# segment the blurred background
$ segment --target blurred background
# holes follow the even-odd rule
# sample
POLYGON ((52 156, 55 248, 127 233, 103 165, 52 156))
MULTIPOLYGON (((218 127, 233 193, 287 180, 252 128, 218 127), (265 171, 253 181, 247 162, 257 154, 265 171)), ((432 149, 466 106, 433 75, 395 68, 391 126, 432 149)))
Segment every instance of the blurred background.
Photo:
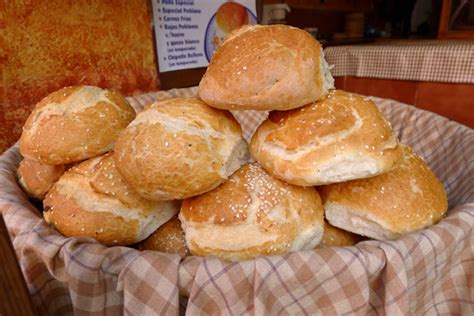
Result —
MULTIPOLYGON (((11 0, 0 2, 0 153, 15 143, 21 134, 21 127, 35 104, 46 95, 64 86, 86 84, 115 89, 127 95, 198 84, 205 68, 160 74, 157 63, 156 47, 161 44, 155 42, 151 0, 11 0)), ((444 40, 461 39, 468 51, 463 54, 472 54, 471 64, 464 66, 473 68, 474 53, 472 47, 474 36, 474 1, 462 1, 328 0, 324 1, 314 0, 256 1, 259 22, 267 24, 280 23, 304 28, 320 41, 327 51, 330 47, 380 44, 385 45, 400 45, 395 41, 444 40)), ((365 77, 343 74, 336 77, 336 86, 350 91, 395 99, 429 109, 468 125, 474 127, 474 111, 472 102, 474 95, 473 82, 444 81, 438 82, 365 77), (458 104, 453 103, 453 94, 464 101, 458 104)))

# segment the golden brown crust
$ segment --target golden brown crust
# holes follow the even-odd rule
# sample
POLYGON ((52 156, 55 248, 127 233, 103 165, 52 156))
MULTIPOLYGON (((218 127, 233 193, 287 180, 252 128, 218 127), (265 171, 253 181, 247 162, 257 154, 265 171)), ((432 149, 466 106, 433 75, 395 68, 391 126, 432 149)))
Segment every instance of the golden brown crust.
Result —
POLYGON ((160 226, 177 213, 179 206, 173 202, 157 202, 146 200, 133 190, 125 183, 116 169, 112 152, 102 156, 90 159, 68 170, 56 183, 47 195, 43 203, 45 209, 44 216, 47 222, 51 224, 66 236, 89 236, 106 245, 127 245, 141 241, 147 237, 160 226))
POLYGON ((448 208, 447 200, 443 185, 430 169, 427 164, 408 147, 402 146, 404 157, 397 167, 386 173, 375 177, 324 186, 318 188, 325 204, 326 218, 333 225, 349 231, 377 239, 393 239, 410 232, 422 229, 438 222, 446 212, 448 208))
POLYGON ((271 113, 269 117, 257 130, 250 143, 250 151, 253 157, 269 172, 274 176, 293 184, 306 186, 332 183, 373 176, 389 170, 401 158, 401 151, 389 125, 373 102, 366 98, 339 90, 334 90, 324 99, 298 109, 282 112, 276 111, 271 113))
POLYGON ((249 25, 236 30, 227 36, 223 42, 216 50, 204 76, 199 85, 199 97, 211 106, 218 108, 240 110, 250 109, 257 110, 280 110, 296 108, 319 99, 327 93, 325 86, 325 71, 322 67, 320 45, 305 31, 292 27, 281 25, 264 26, 260 25, 249 25))
POLYGON ((115 157, 118 169, 124 178, 141 194, 149 199, 162 200, 180 199, 199 194, 211 190, 221 183, 242 164, 248 160, 248 152, 247 145, 241 135, 241 128, 235 119, 228 112, 211 108, 198 99, 176 98, 170 100, 153 103, 140 113, 121 135, 115 147, 115 157))
POLYGON ((348 246, 352 246, 359 242, 363 238, 360 236, 352 233, 341 229, 331 225, 326 221, 324 223, 324 233, 321 242, 317 245, 315 249, 321 248, 336 247, 348 246))
POLYGON ((160 227, 151 235, 145 240, 141 243, 140 248, 142 250, 152 250, 167 253, 174 254, 178 254, 182 257, 185 257, 189 252, 186 245, 185 236, 181 226, 181 222, 179 220, 177 216, 175 216, 169 221, 160 227))
POLYGON ((26 158, 21 161, 17 172, 19 183, 26 193, 31 197, 42 200, 46 194, 65 171, 66 167, 63 165, 52 166, 52 165, 41 164, 27 158, 26 158))
POLYGON ((90 212, 79 206, 77 202, 54 188, 44 201, 44 217, 46 221, 66 237, 83 236, 92 237, 101 243, 107 246, 120 245, 129 245, 135 243, 137 234, 138 224, 138 220, 126 220, 120 217, 115 216, 109 212, 90 212))
POLYGON ((85 86, 78 87, 67 87, 52 93, 38 103, 26 122, 20 140, 20 150, 24 156, 41 163, 56 165, 69 163, 82 160, 99 155, 111 150, 119 134, 135 116, 135 112, 125 99, 117 93, 95 87, 85 86))
POLYGON ((181 207, 180 217, 186 236, 187 244, 192 254, 204 256, 212 254, 231 261, 253 258, 259 255, 272 254, 276 255, 303 249, 311 249, 321 240, 323 229, 323 214, 321 201, 317 192, 312 188, 294 186, 273 178, 268 174, 257 164, 247 164, 242 167, 225 182, 214 190, 202 195, 184 200, 181 207))

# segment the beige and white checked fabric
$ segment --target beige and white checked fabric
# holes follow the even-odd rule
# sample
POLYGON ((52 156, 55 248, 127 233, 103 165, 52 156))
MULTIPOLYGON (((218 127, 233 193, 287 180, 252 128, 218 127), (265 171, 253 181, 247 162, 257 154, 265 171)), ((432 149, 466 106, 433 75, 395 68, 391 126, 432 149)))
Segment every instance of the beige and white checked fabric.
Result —
POLYGON ((474 41, 462 40, 412 40, 410 41, 394 41, 371 44, 329 47, 325 49, 325 55, 329 64, 334 65, 332 72, 333 76, 353 76, 360 77, 402 80, 456 83, 474 83, 474 41))
MULTIPOLYGON (((15 172, 21 158, 16 145, 0 157, 0 210, 4 216, 34 303, 40 314, 63 315, 71 314, 112 315, 212 314, 229 315, 330 315, 335 314, 376 315, 380 314, 399 315, 449 314, 458 315, 474 315, 474 182, 474 131, 437 115, 390 100, 373 98, 388 119, 402 142, 409 144, 426 160, 444 184, 449 198, 449 213, 437 225, 394 241, 364 241, 353 247, 338 247, 291 253, 284 256, 264 257, 237 263, 225 263, 214 257, 189 257, 183 260, 177 256, 148 251, 143 252, 127 247, 105 247, 88 238, 65 238, 44 223, 40 214, 17 185, 15 172)), ((154 100, 177 96, 192 96, 197 92, 194 88, 148 94, 129 99, 137 109, 154 100)), ((247 137, 265 115, 239 112, 238 116, 247 137)))

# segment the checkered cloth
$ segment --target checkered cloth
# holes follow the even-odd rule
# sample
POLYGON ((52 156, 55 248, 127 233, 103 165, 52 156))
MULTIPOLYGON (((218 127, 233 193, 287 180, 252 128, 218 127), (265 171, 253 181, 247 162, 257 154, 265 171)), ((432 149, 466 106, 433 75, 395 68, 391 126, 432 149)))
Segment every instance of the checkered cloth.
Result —
POLYGON ((329 64, 335 65, 331 72, 335 76, 350 76, 402 80, 459 83, 474 83, 474 41, 460 41, 451 40, 447 41, 431 40, 419 40, 415 41, 394 41, 363 45, 341 46, 329 47, 325 49, 325 55, 329 64))
MULTIPOLYGON (((142 252, 128 247, 105 247, 88 238, 65 238, 48 226, 18 186, 15 177, 15 171, 21 159, 16 146, 4 153, 0 160, 0 209, 4 216, 34 303, 40 313, 56 315, 75 314, 126 315, 189 314, 261 315, 272 314, 298 315, 303 314, 377 314, 402 315, 441 314, 474 315, 473 275, 474 271, 474 189, 473 185, 474 165, 474 131, 429 112, 389 100, 373 98, 393 126, 395 132, 402 142, 409 144, 426 160, 445 185, 449 200, 450 209, 446 217, 435 226, 393 241, 364 241, 353 247, 330 248, 291 253, 283 256, 267 257, 236 263, 225 263, 214 257, 188 257, 182 261, 178 256, 149 251, 142 252)), ((179 95, 194 96, 196 88, 149 94, 130 99, 138 110, 147 102, 179 95)), ((247 138, 264 117, 264 113, 236 113, 247 138)))

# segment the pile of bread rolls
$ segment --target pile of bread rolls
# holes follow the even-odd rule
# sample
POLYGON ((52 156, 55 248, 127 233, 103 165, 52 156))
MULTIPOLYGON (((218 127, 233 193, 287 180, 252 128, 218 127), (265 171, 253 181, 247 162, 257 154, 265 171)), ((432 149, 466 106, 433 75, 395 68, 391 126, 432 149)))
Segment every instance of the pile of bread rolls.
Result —
POLYGON ((283 25, 264 26, 254 25, 240 28, 229 35, 217 49, 199 86, 199 98, 177 98, 150 104, 137 114, 124 98, 114 92, 88 86, 64 88, 49 95, 38 104, 26 122, 20 141, 20 150, 24 158, 18 170, 20 184, 30 196, 43 200, 45 220, 65 236, 89 236, 106 245, 133 245, 139 243, 140 248, 187 255, 214 255, 229 261, 249 259, 262 255, 277 255, 322 247, 353 245, 364 238, 393 239, 436 223, 447 212, 447 201, 443 186, 426 164, 407 146, 400 144, 388 123, 372 101, 361 96, 334 89, 331 75, 320 44, 303 30, 283 25), (243 139, 241 127, 228 110, 271 111, 267 120, 258 127, 249 144, 243 139))

